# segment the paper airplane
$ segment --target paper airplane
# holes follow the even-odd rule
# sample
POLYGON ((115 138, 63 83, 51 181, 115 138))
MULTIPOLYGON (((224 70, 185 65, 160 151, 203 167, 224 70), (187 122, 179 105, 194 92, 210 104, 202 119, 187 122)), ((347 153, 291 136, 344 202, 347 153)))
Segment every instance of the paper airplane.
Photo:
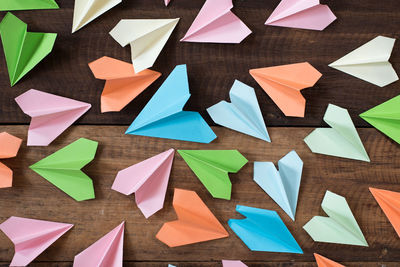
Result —
POLYGON ((397 233, 400 238, 400 193, 391 191, 373 188, 369 188, 370 192, 371 192, 381 208, 382 209, 397 233))
POLYGON ((205 186, 214 198, 217 198, 230 200, 231 195, 232 184, 227 173, 237 173, 248 161, 239 151, 235 150, 178 150, 179 153, 204 186, 205 186))
POLYGON ((238 261, 234 260, 222 260, 222 263, 223 267, 247 267, 247 264, 246 266, 243 262, 236 260, 238 261))
POLYGON ((123 267, 123 254, 124 232, 124 222, 123 222, 99 240, 98 240, 82 252, 75 256, 73 264, 73 267, 88 267, 95 266, 102 267, 100 266, 109 267, 123 267))
POLYGON ((243 219, 231 219, 227 222, 231 228, 246 245, 251 251, 280 252, 304 254, 302 250, 279 216, 276 211, 267 210, 244 206, 237 205, 235 210, 247 218, 243 219))
POLYGON ((70 229, 74 226, 70 224, 61 223, 17 217, 11 217, 0 225, 0 230, 14 243, 15 249, 15 254, 9 266, 26 266, 30 263, 45 250, 70 229))
POLYGON ((363 145, 355 127, 347 110, 338 106, 329 103, 324 117, 324 121, 333 128, 317 128, 307 136, 304 140, 313 153, 317 153, 322 154, 339 157, 352 159, 370 162, 369 157, 363 145))
MULTIPOLYGON (((5 132, 1 132, 3 133, 0 133, 0 159, 4 159, 16 157, 22 141, 23 140, 5 132)), ((5 165, 4 164, 0 162, 0 188, 4 188, 11 187, 12 185, 13 175, 13 171, 5 165)))
POLYGON ((152 67, 158 56, 165 45, 178 22, 179 18, 173 19, 123 19, 111 30, 110 34, 123 48, 130 43, 131 49, 131 57, 134 68, 137 73, 146 69, 152 67))
POLYGON ((301 180, 303 166, 303 162, 295 151, 293 150, 281 159, 278 162, 279 171, 277 170, 272 162, 254 162, 254 181, 278 204, 288 215, 294 222, 299 191, 301 180))
POLYGON ((314 256, 316 260, 318 267, 345 267, 345 266, 331 260, 316 253, 314 253, 314 256))
POLYGON ((167 5, 169 4, 171 0, 164 0, 165 6, 169 6, 167 5))
POLYGON ((395 39, 382 36, 378 36, 370 41, 329 65, 331 67, 363 80, 381 87, 383 87, 398 80, 399 79, 389 60, 392 51, 395 43, 395 39))
POLYGON ((47 33, 27 32, 27 24, 22 21, 11 13, 7 13, 0 24, 0 33, 7 65, 11 86, 13 86, 51 52, 57 35, 56 33, 47 33))
POLYGON ((28 10, 47 9, 59 9, 59 7, 55 1, 56 0, 2 0, 0 3, 0 11, 24 10, 28 10))
POLYGON ((300 117, 304 117, 306 101, 300 91, 306 88, 313 87, 320 78, 323 75, 319 72, 311 65, 307 62, 297 63, 293 64, 270 67, 255 69, 250 69, 250 74, 271 98, 286 116, 300 117))
POLYGON ((89 139, 81 138, 76 141, 63 148, 34 164, 29 167, 37 173, 64 192, 77 201, 87 200, 95 198, 93 184, 92 180, 84 173, 80 170, 93 160, 97 149, 98 143, 89 139))
POLYGON ((187 42, 214 43, 239 43, 244 39, 252 32, 231 10, 233 7, 232 0, 206 0, 206 1, 193 23, 186 34, 181 40, 187 42))
POLYGON ((170 247, 175 247, 222 238, 229 237, 228 233, 218 220, 194 191, 179 189, 175 189, 173 203, 174 208, 178 218, 177 220, 165 223, 155 237, 170 247))
POLYGON ((108 57, 103 57, 88 64, 90 68, 96 78, 106 80, 105 86, 101 96, 101 112, 119 111, 128 104, 141 93, 156 80, 161 76, 161 73, 147 69, 142 71, 139 73, 135 73, 132 64, 108 57))
POLYGON ((174 149, 169 149, 169 150, 138 163, 118 172, 117 176, 112 186, 112 189, 126 195, 130 195, 134 192, 136 202, 143 215, 147 218, 163 208, 165 196, 167 188, 174 156, 174 149))
POLYGON ((239 132, 255 137, 268 142, 271 142, 256 96, 254 89, 239 81, 236 79, 230 91, 231 104, 225 101, 222 101, 208 108, 207 111, 215 123, 239 132))
POLYGON ((362 118, 376 128, 399 144, 400 144, 400 95, 395 97, 367 111, 359 115, 362 118))
POLYGON ((329 191, 327 191, 322 202, 321 207, 329 217, 315 216, 305 225, 303 227, 313 240, 317 242, 335 243, 342 244, 362 246, 368 246, 368 244, 364 237, 363 233, 359 227, 345 198, 329 191))
POLYGON ((163 138, 203 143, 209 143, 216 138, 215 134, 198 112, 191 112, 182 110, 184 106, 190 97, 189 86, 186 65, 178 65, 175 68, 133 122, 127 130, 126 134, 163 138))
POLYGON ((327 5, 322 5, 319 0, 282 0, 277 7, 273 12, 265 23, 265 25, 285 27, 306 29, 322 31, 324 29, 334 21, 336 20, 336 16, 335 16, 327 5))
POLYGON ((117 5, 123 1, 121 0, 75 0, 73 19, 72 33, 77 31, 101 15, 117 5))
POLYGON ((91 104, 39 91, 34 89, 31 89, 14 99, 25 114, 31 117, 31 122, 29 127, 27 145, 30 146, 47 146, 61 134, 79 118, 91 108, 91 104))

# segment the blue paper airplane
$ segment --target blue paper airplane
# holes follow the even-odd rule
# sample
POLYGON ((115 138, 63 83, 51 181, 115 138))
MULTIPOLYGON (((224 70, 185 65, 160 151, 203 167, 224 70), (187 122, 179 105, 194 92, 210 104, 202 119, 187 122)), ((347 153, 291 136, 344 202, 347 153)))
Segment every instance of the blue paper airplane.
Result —
POLYGON ((295 216, 300 185, 303 166, 303 162, 295 151, 293 150, 281 159, 278 162, 279 171, 277 170, 272 162, 254 162, 254 181, 278 204, 289 216, 293 220, 295 220, 295 216))
POLYGON ((277 252, 296 253, 303 254, 302 250, 296 241, 279 216, 276 211, 267 210, 238 205, 235 210, 247 218, 243 219, 231 219, 227 222, 231 228, 247 246, 250 250, 254 251, 277 252))
POLYGON ((230 91, 231 104, 225 101, 222 101, 208 108, 207 111, 215 123, 228 128, 263 140, 269 142, 271 142, 257 99, 254 89, 239 81, 236 79, 230 91))
POLYGON ((188 78, 186 65, 178 65, 175 68, 133 122, 127 130, 126 134, 163 138, 204 143, 209 143, 216 138, 215 134, 198 112, 183 111, 182 109, 190 97, 188 78))

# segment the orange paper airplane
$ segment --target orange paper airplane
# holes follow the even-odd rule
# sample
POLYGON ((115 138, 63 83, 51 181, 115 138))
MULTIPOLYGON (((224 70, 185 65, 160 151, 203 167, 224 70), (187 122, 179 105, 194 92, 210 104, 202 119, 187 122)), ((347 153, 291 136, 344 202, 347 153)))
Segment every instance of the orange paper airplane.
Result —
POLYGON ((307 62, 255 69, 250 69, 250 74, 271 98, 286 116, 299 117, 304 117, 305 111, 305 99, 300 92, 302 89, 314 86, 315 84, 320 78, 323 75, 307 62))
POLYGON ((147 69, 135 74, 135 72, 132 64, 108 57, 102 57, 90 63, 88 65, 96 78, 106 80, 105 86, 101 96, 101 112, 119 111, 123 108, 162 75, 161 73, 147 69))
POLYGON ((369 189, 389 220, 392 225, 399 236, 400 238, 400 193, 391 191, 373 188, 369 188, 369 189))
POLYGON ((173 206, 178 217, 178 220, 165 223, 155 237, 170 247, 173 247, 202 242, 226 237, 230 236, 221 224, 200 198, 196 192, 182 189, 175 189, 173 202, 173 206))
POLYGON ((314 253, 314 256, 316 260, 318 267, 346 267, 343 265, 338 263, 331 260, 316 253, 314 253))
MULTIPOLYGON (((22 139, 16 137, 5 132, 1 132, 3 133, 0 133, 0 159, 11 158, 15 157, 17 154, 19 149, 22 142, 22 139)), ((0 161, 0 188, 12 187, 12 178, 13 174, 12 170, 2 163, 0 161)))

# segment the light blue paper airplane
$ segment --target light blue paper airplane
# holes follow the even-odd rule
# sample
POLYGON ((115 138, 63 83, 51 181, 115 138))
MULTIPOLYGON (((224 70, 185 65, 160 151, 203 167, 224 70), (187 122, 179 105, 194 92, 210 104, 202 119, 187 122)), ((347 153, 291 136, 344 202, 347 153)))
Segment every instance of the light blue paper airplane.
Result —
POLYGON ((163 138, 187 141, 203 143, 209 143, 216 138, 215 134, 198 112, 183 111, 182 109, 190 97, 188 78, 186 65, 178 65, 175 68, 133 122, 127 130, 126 134, 163 138))
POLYGON ((254 181, 278 204, 289 216, 293 220, 295 220, 295 216, 300 185, 303 166, 303 162, 295 151, 293 150, 281 159, 278 162, 279 171, 277 170, 272 162, 254 162, 254 181))
POLYGON ((235 210, 247 218, 243 219, 230 219, 228 223, 230 227, 247 246, 250 250, 255 251, 277 252, 296 253, 303 254, 302 250, 296 241, 279 216, 276 211, 267 210, 244 206, 237 205, 235 210))
POLYGON ((271 142, 257 99, 254 89, 239 81, 236 79, 229 93, 230 95, 231 103, 224 101, 222 101, 208 108, 207 111, 215 123, 228 128, 263 140, 269 142, 271 142))

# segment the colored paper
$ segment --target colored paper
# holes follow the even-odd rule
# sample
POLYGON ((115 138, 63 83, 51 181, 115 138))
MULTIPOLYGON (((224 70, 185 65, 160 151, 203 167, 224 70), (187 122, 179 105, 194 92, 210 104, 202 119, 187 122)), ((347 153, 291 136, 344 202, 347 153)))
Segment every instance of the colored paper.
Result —
POLYGON ((327 5, 322 5, 319 0, 282 0, 277 7, 273 12, 265 23, 265 25, 285 27, 306 29, 322 31, 324 29, 334 21, 336 20, 336 16, 335 16, 327 5))
POLYGON ((304 140, 313 153, 317 153, 322 154, 339 157, 371 162, 349 114, 347 110, 338 106, 331 104, 329 104, 323 119, 331 128, 317 128, 307 136, 304 140))
POLYGON ((209 143, 216 138, 215 134, 198 112, 184 111, 182 109, 190 97, 189 86, 186 65, 177 65, 158 90, 146 105, 127 130, 126 134, 163 138, 203 143, 209 143))
MULTIPOLYGON (((0 132, 0 159, 3 159, 16 157, 17 154, 19 149, 22 142, 22 139, 16 137, 6 132, 2 132, 1 134, 0 132)), ((4 164, 0 162, 0 188, 4 188, 11 187, 12 185, 13 175, 13 171, 5 165, 4 164)))
POLYGON ((252 32, 231 10, 233 7, 232 0, 206 0, 206 1, 193 23, 186 34, 181 40, 187 42, 214 43, 239 43, 244 39, 252 32))
POLYGON ((279 252, 304 254, 302 250, 279 216, 276 211, 262 209, 238 205, 236 207, 236 211, 246 217, 245 219, 231 219, 227 222, 231 228, 246 245, 251 251, 279 252))
POLYGON ((107 234, 98 240, 82 252, 75 256, 74 260, 73 267, 89 267, 93 266, 104 267, 123 267, 123 253, 124 231, 124 222, 123 222, 107 234))
POLYGON ((135 197, 136 203, 143 214, 147 218, 163 208, 167 188, 174 156, 174 149, 169 149, 169 150, 138 163, 118 172, 113 184, 112 189, 126 195, 130 195, 135 193, 135 197))
POLYGON ((235 150, 178 150, 179 153, 191 169, 214 198, 226 199, 230 201, 231 195, 232 184, 227 173, 237 173, 248 161, 239 151, 235 150))
POLYGON ((27 24, 22 21, 11 13, 7 13, 0 24, 0 33, 7 65, 11 86, 13 86, 51 52, 57 35, 56 33, 47 33, 27 32, 27 24))
POLYGON ((317 242, 335 243, 342 244, 364 246, 369 246, 363 234, 355 219, 349 206, 345 198, 329 191, 327 191, 322 202, 321 206, 324 211, 329 217, 315 216, 305 225, 303 227, 313 240, 317 242))
POLYGON ((188 190, 179 189, 175 189, 173 201, 173 206, 178 218, 177 220, 165 223, 155 237, 170 247, 175 247, 222 238, 229 237, 228 233, 217 219, 200 198, 196 192, 188 190))
POLYGON ((236 260, 238 261, 232 260, 222 260, 222 263, 223 267, 247 267, 247 265, 246 265, 240 261, 236 260))
POLYGON ((170 2, 170 0, 164 0, 165 6, 169 6, 168 5, 170 2))
POLYGON ((56 0, 2 0, 0 3, 0 11, 24 10, 28 10, 47 9, 59 9, 59 7, 55 1, 56 0))
POLYGON ((395 97, 367 111, 359 115, 362 118, 377 129, 395 141, 400 145, 400 95, 395 97))
POLYGON ((254 162, 254 180, 289 216, 294 222, 301 179, 303 166, 303 162, 296 152, 293 150, 278 161, 279 172, 275 167, 273 162, 254 162))
POLYGON ((331 67, 363 80, 381 87, 385 86, 398 80, 399 79, 394 69, 389 61, 390 56, 394 46, 395 39, 382 36, 378 36, 370 41, 329 65, 331 67))
POLYGON ((400 193, 391 191, 373 188, 369 188, 370 192, 371 192, 381 208, 382 209, 397 233, 400 238, 400 193))
POLYGON ((75 0, 73 19, 72 33, 77 31, 101 15, 117 5, 123 1, 121 0, 75 0))
POLYGON ((128 104, 141 93, 156 80, 161 76, 161 73, 147 69, 135 74, 133 67, 133 65, 119 60, 108 57, 103 57, 90 63, 89 66, 92 72, 97 79, 102 79, 106 81, 101 97, 101 112, 119 111, 128 104))
POLYGON ((335 262, 331 260, 316 253, 314 253, 314 256, 316 260, 318 267, 345 267, 345 266, 335 262))
POLYGON ((61 223, 17 217, 11 217, 0 225, 0 230, 15 244, 15 254, 9 266, 26 266, 30 263, 45 250, 70 229, 74 226, 70 224, 61 223))
POLYGON ((134 68, 137 73, 153 66, 158 56, 165 45, 178 22, 179 18, 173 19, 123 19, 111 30, 110 34, 123 48, 130 43, 131 49, 131 57, 134 68))
POLYGON ((323 75, 319 72, 311 65, 307 62, 297 63, 293 64, 270 67, 255 69, 250 69, 250 74, 271 98, 286 116, 299 117, 304 117, 306 101, 300 91, 306 88, 313 87, 320 78, 323 75))
POLYGON ((31 89, 14 99, 25 114, 26 114, 32 118, 29 126, 27 144, 29 146, 47 146, 61 134, 79 118, 91 108, 91 104, 39 91, 34 89, 31 89))
POLYGON ((225 101, 222 101, 208 108, 207 111, 215 123, 228 128, 260 139, 269 142, 271 142, 257 99, 254 89, 239 81, 236 79, 230 91, 231 104, 225 101))
POLYGON ((89 139, 81 138, 76 141, 63 148, 34 164, 30 166, 30 168, 54 185, 77 201, 87 200, 95 198, 93 184, 92 180, 84 173, 80 170, 93 160, 97 149, 98 143, 89 139))

